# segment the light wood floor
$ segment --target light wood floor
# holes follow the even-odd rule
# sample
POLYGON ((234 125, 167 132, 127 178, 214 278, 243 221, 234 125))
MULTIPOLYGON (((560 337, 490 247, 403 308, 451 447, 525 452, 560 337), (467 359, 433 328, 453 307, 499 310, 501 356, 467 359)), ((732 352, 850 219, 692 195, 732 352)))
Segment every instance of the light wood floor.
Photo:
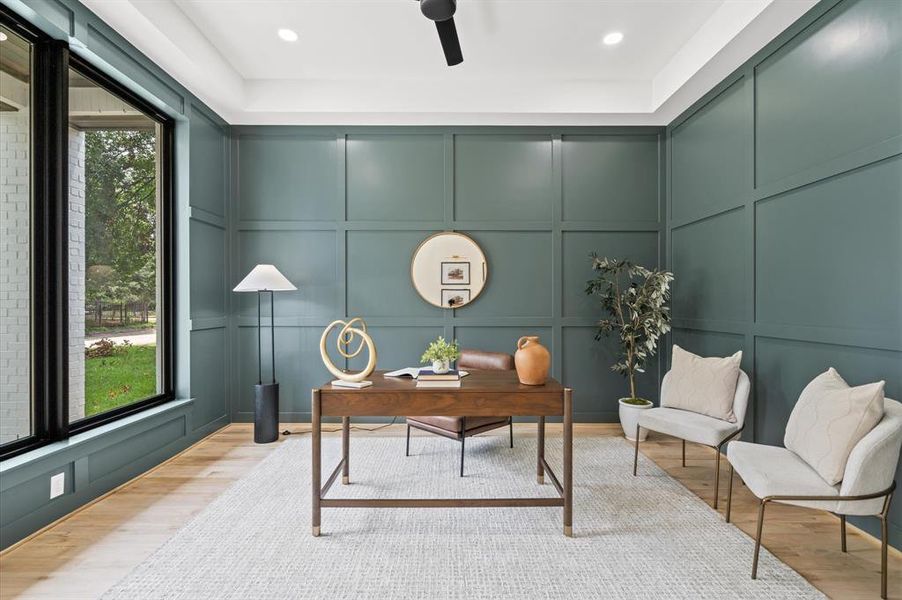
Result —
MULTIPOLYGON (((276 444, 254 445, 251 425, 233 424, 208 437, 176 457, 56 523, 0 555, 0 598, 84 599, 96 598, 152 553, 192 517, 275 448, 276 444)), ((826 594, 834 598, 879 598, 879 544, 872 538, 849 528, 848 553, 840 553, 838 519, 828 514, 805 509, 776 505, 769 507, 765 528, 765 546, 826 594)), ((710 505, 713 486, 714 451, 708 448, 691 445, 687 446, 687 468, 680 465, 680 441, 652 434, 642 446, 643 452, 710 505)), ((750 535, 755 524, 757 502, 743 485, 734 485, 733 522, 750 535)), ((902 598, 902 553, 890 550, 890 597, 902 598)), ((620 435, 619 425, 575 425, 576 436, 620 435)), ((357 429, 352 435, 404 436, 403 424, 368 432, 357 429)), ((515 425, 516 436, 534 436, 534 425, 515 425)), ((725 502, 726 460, 723 464, 721 513, 725 502)), ((294 432, 310 431, 307 425, 286 425, 294 432)), ((560 426, 549 425, 549 436, 560 435, 560 426)))

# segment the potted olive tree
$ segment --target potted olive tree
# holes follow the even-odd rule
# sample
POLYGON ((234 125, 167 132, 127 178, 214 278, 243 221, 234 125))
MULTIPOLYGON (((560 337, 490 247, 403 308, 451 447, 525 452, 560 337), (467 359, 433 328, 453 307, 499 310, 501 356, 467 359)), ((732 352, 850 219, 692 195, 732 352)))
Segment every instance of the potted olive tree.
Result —
MULTIPOLYGON (((670 314, 667 306, 673 274, 662 270, 653 270, 622 260, 599 257, 593 253, 591 259, 596 276, 587 282, 586 294, 598 297, 608 316, 599 321, 595 339, 599 340, 609 335, 617 334, 620 344, 619 361, 610 368, 625 376, 629 385, 629 397, 619 398, 619 416, 625 436, 630 440, 634 439, 640 411, 652 408, 651 402, 638 396, 636 386, 636 373, 643 373, 647 361, 655 355, 659 338, 670 330, 670 314)), ((639 438, 644 439, 646 431, 639 438)))

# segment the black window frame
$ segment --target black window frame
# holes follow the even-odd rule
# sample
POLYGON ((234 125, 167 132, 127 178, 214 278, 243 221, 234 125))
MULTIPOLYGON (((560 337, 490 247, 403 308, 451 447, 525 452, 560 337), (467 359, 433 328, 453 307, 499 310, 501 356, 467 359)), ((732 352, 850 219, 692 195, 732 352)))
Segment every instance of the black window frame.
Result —
POLYGON ((0 461, 89 430, 172 400, 174 396, 175 332, 175 291, 174 168, 175 162, 174 119, 77 55, 70 53, 68 44, 54 39, 24 21, 4 6, 0 6, 0 23, 32 43, 31 122, 31 266, 31 435, 0 445, 0 461), (160 125, 158 166, 160 186, 158 251, 161 268, 158 312, 162 317, 159 330, 162 392, 139 401, 69 423, 68 248, 68 92, 70 68, 144 113, 160 125))

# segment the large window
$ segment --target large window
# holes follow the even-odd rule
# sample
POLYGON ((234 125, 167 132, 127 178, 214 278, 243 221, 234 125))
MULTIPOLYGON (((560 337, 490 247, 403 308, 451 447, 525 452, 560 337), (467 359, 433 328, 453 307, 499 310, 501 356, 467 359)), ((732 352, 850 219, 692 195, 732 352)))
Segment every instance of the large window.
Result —
POLYGON ((6 457, 68 436, 172 398, 172 228, 171 224, 172 120, 74 54, 63 44, 31 30, 0 7, 0 204, 0 457, 6 457))
POLYGON ((160 260, 160 138, 162 124, 98 83, 82 70, 69 69, 69 302, 69 422, 73 422, 126 406, 163 392, 159 328, 163 307, 158 276, 160 260))

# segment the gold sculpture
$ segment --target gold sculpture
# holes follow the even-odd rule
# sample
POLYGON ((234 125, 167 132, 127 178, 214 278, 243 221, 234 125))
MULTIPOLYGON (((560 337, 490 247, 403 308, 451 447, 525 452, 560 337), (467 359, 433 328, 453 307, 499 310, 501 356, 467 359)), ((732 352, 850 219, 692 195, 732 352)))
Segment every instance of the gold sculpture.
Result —
POLYGON ((372 339, 367 332, 366 322, 361 317, 356 317, 347 322, 340 320, 336 320, 329 324, 322 334, 320 342, 320 349, 322 361, 331 374, 340 380, 350 382, 361 382, 374 371, 377 359, 376 348, 372 339), (368 361, 366 367, 358 373, 353 373, 337 368, 331 360, 326 349, 327 339, 330 333, 338 325, 343 326, 338 334, 336 345, 339 352, 344 358, 350 359, 359 355, 366 345, 368 353, 368 361), (344 348, 349 348, 356 336, 360 336, 360 344, 354 352, 349 352, 344 348), (358 322, 360 327, 355 326, 358 322))

